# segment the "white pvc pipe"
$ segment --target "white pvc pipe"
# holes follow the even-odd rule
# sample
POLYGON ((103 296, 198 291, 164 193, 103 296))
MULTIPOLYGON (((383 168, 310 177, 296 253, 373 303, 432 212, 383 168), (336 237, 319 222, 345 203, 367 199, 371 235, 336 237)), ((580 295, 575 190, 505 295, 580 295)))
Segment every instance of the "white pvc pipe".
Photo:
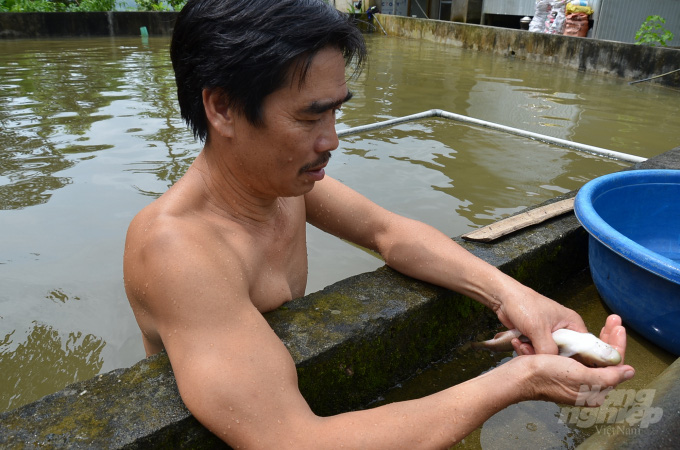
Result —
POLYGON ((338 137, 349 135, 359 134, 363 132, 390 127, 394 125, 426 118, 435 117, 437 116, 432 113, 438 110, 431 110, 415 114, 391 119, 381 122, 359 126, 347 129, 339 130, 337 132, 338 137))
POLYGON ((443 118, 476 125, 520 136, 595 155, 635 163, 645 161, 647 158, 637 156, 583 144, 527 131, 490 122, 437 109, 431 109, 431 110, 411 115, 401 117, 380 122, 337 131, 338 137, 347 136, 389 127, 398 124, 432 117, 443 118))
POLYGON ((380 27, 380 28, 384 34, 385 35, 387 36, 387 33, 376 16, 374 14, 373 18, 378 24, 380 27))

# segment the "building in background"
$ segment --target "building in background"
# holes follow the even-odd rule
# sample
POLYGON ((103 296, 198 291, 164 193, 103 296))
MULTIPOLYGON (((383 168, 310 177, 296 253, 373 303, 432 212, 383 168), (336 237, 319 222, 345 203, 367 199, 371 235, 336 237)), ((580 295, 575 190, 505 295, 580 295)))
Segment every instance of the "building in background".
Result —
MULTIPOLYGON (((588 0, 586 4, 594 10, 591 19, 591 26, 587 37, 597 39, 631 43, 635 42, 635 34, 649 15, 657 15, 663 17, 666 21, 665 28, 674 33, 674 39, 668 45, 674 47, 680 47, 680 0, 658 0, 643 2, 636 0, 588 0)), ((483 0, 480 24, 484 25, 520 28, 520 19, 526 16, 532 17, 535 12, 536 0, 483 0)), ((464 4, 466 0, 452 0, 464 4)))
MULTIPOLYGON (((521 19, 525 17, 533 17, 536 9, 536 0, 372 0, 364 8, 376 4, 382 14, 392 14, 396 15, 512 28, 521 28, 521 19)), ((590 18, 590 25, 587 37, 597 39, 633 43, 635 39, 635 34, 649 15, 657 15, 663 17, 666 21, 665 28, 674 33, 674 38, 668 45, 672 47, 680 47, 680 0, 655 0, 646 2, 638 0, 587 0, 587 4, 594 11, 590 18)), ((341 2, 348 0, 332 0, 340 10, 341 2)))

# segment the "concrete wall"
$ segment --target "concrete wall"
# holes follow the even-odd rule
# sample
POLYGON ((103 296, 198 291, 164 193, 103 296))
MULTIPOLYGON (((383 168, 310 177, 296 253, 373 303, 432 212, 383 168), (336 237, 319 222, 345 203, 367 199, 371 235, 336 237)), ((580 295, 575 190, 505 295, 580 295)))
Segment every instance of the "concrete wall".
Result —
POLYGON ((146 27, 150 36, 170 36, 178 13, 174 12, 103 12, 63 13, 55 12, 53 13, 0 13, 0 39, 68 37, 121 36, 140 36, 140 27, 146 27))
MULTIPOLYGON (((680 49, 650 47, 617 42, 539 33, 534 33, 527 31, 450 22, 384 15, 376 15, 388 35, 427 40, 478 51, 490 52, 503 57, 510 57, 553 65, 558 68, 564 68, 634 80, 638 80, 667 73, 680 68, 680 49)), ((669 86, 680 86, 680 71, 654 80, 669 86)))

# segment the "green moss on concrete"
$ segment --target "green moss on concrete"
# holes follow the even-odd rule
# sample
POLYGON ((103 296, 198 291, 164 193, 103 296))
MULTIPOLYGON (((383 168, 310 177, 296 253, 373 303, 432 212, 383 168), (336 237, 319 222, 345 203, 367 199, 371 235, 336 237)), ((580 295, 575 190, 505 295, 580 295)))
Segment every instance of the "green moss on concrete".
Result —
POLYGON ((152 443, 154 448, 214 448, 222 444, 193 418, 181 401, 167 356, 163 353, 141 362, 129 369, 112 371, 89 380, 71 385, 65 389, 19 409, 0 415, 0 448, 20 448, 25 445, 29 448, 148 448, 148 443, 152 443))
POLYGON ((498 321, 488 310, 475 301, 425 283, 417 282, 385 267, 373 273, 358 276, 308 297, 303 308, 291 307, 271 314, 266 317, 291 351, 297 363, 300 389, 317 414, 327 415, 361 407, 377 397, 387 389, 434 361, 442 358, 463 342, 467 341, 482 328, 487 328, 498 321), (315 339, 332 334, 335 340, 331 346, 326 345, 329 341, 315 339), (300 333, 300 324, 307 324, 306 332, 300 333))
POLYGON ((526 257, 517 259, 519 260, 510 271, 509 269, 509 274, 524 284, 531 284, 535 285, 540 284, 536 277, 545 277, 545 273, 541 269, 548 264, 553 264, 557 261, 559 265, 564 263, 556 258, 560 255, 562 248, 561 244, 553 247, 545 247, 538 251, 533 253, 531 258, 526 257))

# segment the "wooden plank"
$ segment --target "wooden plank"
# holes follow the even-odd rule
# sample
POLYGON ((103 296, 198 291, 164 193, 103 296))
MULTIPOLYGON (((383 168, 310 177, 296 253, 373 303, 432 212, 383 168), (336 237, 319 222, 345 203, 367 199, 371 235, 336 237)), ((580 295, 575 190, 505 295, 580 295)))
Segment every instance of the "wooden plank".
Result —
POLYGON ((568 212, 572 211, 574 206, 574 198, 570 198, 546 205, 499 221, 461 236, 461 238, 470 241, 489 242, 523 228, 540 223, 568 212))

